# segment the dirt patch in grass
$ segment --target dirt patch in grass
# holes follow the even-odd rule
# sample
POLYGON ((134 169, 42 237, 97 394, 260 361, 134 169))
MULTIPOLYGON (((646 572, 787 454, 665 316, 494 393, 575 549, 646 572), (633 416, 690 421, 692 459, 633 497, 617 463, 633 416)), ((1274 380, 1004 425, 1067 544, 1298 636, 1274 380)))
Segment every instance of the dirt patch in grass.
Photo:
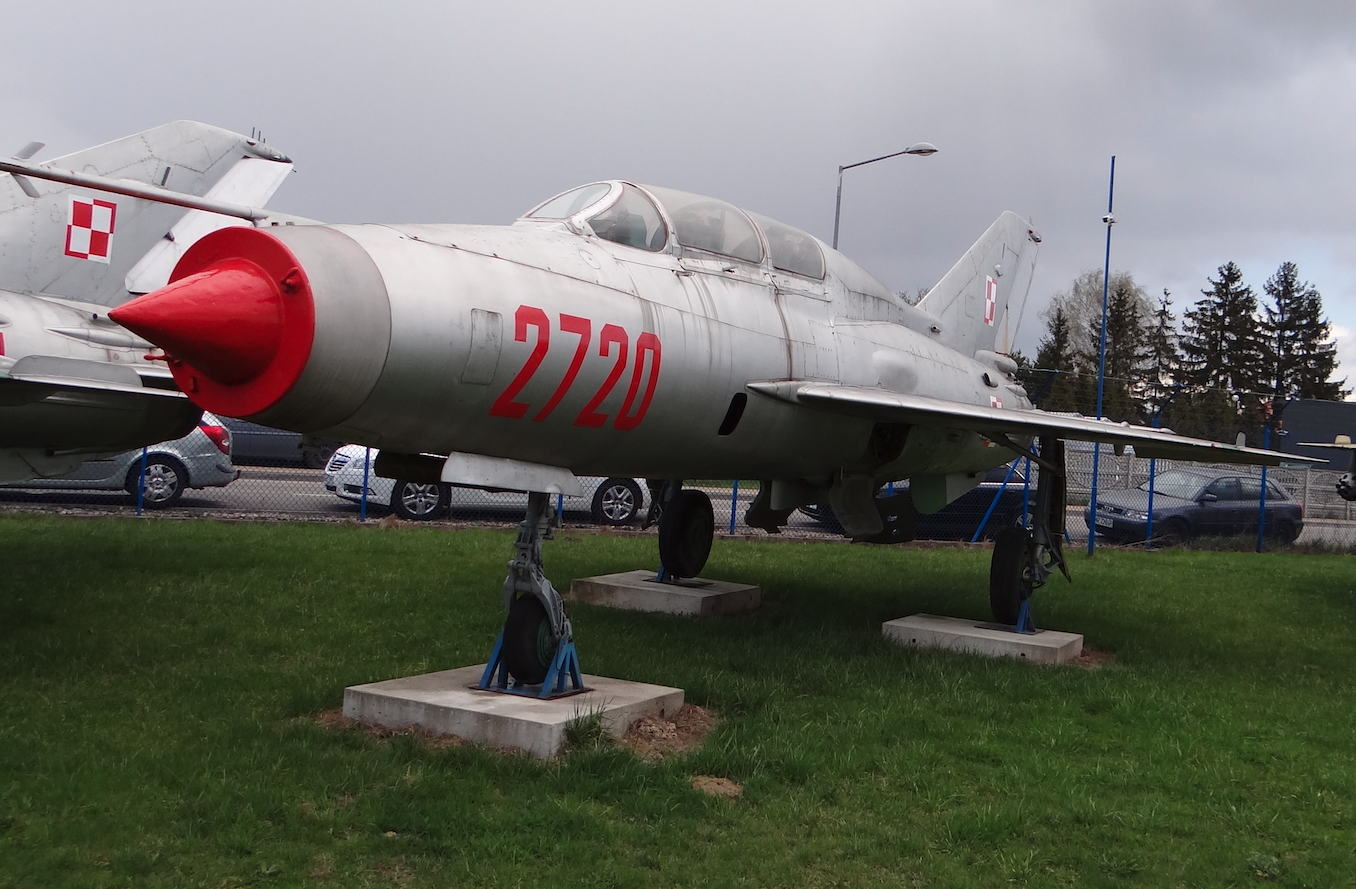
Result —
POLYGON ((376 740, 384 740, 398 736, 408 736, 420 739, 431 748, 437 750, 468 745, 470 742, 458 736, 447 734, 440 734, 419 726, 409 726, 398 728, 390 728, 369 724, 344 716, 340 708, 321 712, 315 718, 316 723, 325 729, 340 730, 357 727, 365 731, 368 736, 376 740))
POLYGON ((1079 656, 1068 661, 1068 664, 1090 670, 1099 668, 1115 659, 1113 654, 1086 647, 1084 647, 1079 656))
POLYGON ((727 778, 703 775, 697 775, 692 778, 692 788, 713 796, 722 796, 733 800, 742 795, 743 786, 727 778))
POLYGON ((629 750, 646 762, 655 762, 670 754, 685 752, 701 746, 707 735, 716 723, 715 717, 703 708, 692 704, 686 704, 669 720, 661 716, 645 716, 631 724, 619 742, 620 746, 629 750))

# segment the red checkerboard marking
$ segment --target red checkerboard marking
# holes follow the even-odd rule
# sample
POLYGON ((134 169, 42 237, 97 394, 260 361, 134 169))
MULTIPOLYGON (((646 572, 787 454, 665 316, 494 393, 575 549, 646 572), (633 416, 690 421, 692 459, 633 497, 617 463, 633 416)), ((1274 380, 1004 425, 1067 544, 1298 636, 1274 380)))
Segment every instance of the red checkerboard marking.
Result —
POLYGON ((996 301, 997 281, 992 277, 986 277, 984 317, 984 323, 991 326, 994 324, 996 311, 996 301))
POLYGON ((111 242, 115 227, 117 204, 111 201, 71 195, 69 200, 68 221, 65 249, 66 256, 108 263, 111 252, 111 242))

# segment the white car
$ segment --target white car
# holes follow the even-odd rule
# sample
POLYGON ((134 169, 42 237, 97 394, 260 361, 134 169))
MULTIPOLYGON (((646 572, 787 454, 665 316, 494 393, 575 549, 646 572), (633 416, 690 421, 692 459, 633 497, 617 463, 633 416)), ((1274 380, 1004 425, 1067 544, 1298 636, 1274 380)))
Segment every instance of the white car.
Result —
MULTIPOLYGON (((475 510, 523 511, 526 506, 526 495, 520 493, 496 492, 465 488, 455 488, 447 484, 426 484, 377 476, 371 469, 380 450, 372 448, 367 471, 367 495, 369 504, 389 509, 401 518, 411 520, 431 520, 445 517, 453 507, 475 510)), ((617 526, 629 524, 639 517, 647 505, 644 484, 635 479, 616 477, 609 478, 580 477, 584 497, 563 497, 563 511, 587 511, 598 524, 617 526)), ((364 456, 369 450, 360 445, 346 445, 336 450, 323 471, 323 484, 327 490, 346 500, 360 502, 363 494, 364 456)))

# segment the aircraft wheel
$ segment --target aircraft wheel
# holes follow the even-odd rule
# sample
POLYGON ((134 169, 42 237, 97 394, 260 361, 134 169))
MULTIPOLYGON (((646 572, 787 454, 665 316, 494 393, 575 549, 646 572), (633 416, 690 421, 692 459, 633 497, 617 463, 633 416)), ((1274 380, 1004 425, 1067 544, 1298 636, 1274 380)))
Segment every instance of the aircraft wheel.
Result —
POLYGON ((440 518, 447 512, 450 504, 450 487, 442 484, 422 484, 398 479, 393 488, 391 507, 400 519, 420 521, 440 518))
MULTIPOLYGON (((176 460, 167 456, 150 456, 146 463, 143 499, 143 505, 147 508, 167 508, 177 503, 182 495, 188 479, 186 469, 176 460)), ((133 464, 129 471, 125 488, 135 498, 137 494, 141 465, 139 457, 133 464)))
POLYGON ((990 589, 990 603, 995 622, 1014 626, 1018 620, 1021 603, 1030 598, 1033 588, 1030 566, 1030 557, 1033 544, 1031 534, 1023 528, 1009 527, 997 535, 991 562, 990 589))
POLYGON ((641 491, 633 480, 624 478, 607 478, 598 488, 593 500, 592 509, 595 522, 601 525, 623 526, 630 523, 635 517, 643 501, 641 491))
POLYGON ((681 578, 697 576, 705 565, 710 553, 714 537, 714 515, 709 497, 702 491, 688 489, 679 491, 673 501, 665 506, 659 525, 659 546, 662 564, 674 575, 681 578))
POLYGON ((535 685, 544 681, 555 653, 556 643, 552 636, 550 620, 543 604, 535 595, 523 594, 514 602, 504 627, 502 655, 509 673, 520 682, 535 685))

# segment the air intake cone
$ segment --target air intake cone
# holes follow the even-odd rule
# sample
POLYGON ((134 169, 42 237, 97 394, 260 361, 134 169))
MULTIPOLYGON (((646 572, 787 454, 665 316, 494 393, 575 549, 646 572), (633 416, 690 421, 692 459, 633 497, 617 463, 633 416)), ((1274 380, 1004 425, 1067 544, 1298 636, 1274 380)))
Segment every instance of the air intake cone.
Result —
POLYGON ((177 384, 194 402, 211 411, 238 417, 253 415, 275 403, 296 382, 308 360, 314 334, 314 306, 308 279, 289 249, 266 231, 231 227, 208 235, 186 251, 167 286, 109 311, 110 318, 165 350, 177 384))

